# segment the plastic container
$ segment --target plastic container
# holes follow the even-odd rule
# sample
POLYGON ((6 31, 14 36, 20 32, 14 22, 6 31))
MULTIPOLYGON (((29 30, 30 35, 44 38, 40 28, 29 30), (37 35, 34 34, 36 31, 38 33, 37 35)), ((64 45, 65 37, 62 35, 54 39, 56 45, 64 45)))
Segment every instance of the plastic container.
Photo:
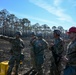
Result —
POLYGON ((8 61, 4 61, 0 63, 0 75, 6 75, 8 68, 8 61))

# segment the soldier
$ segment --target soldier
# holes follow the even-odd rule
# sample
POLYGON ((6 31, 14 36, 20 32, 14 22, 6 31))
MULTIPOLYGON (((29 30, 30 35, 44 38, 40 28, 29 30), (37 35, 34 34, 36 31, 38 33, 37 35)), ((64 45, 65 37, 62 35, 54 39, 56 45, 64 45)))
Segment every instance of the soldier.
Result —
POLYGON ((11 43, 11 47, 10 54, 11 52, 11 57, 9 61, 9 67, 7 73, 7 75, 11 75, 12 70, 15 64, 16 67, 16 70, 15 75, 18 75, 18 69, 20 62, 21 58, 20 60, 22 51, 23 47, 24 49, 24 44, 22 39, 20 38, 22 34, 21 32, 16 32, 15 37, 15 38, 1 35, 0 38, 10 42, 11 43))
POLYGON ((34 69, 37 73, 38 71, 38 75, 43 75, 42 66, 42 65, 44 62, 44 51, 47 47, 48 49, 48 44, 43 38, 41 33, 40 33, 36 35, 38 36, 36 37, 38 37, 36 41, 33 43, 33 47, 34 59, 35 65, 34 69))
POLYGON ((66 53, 66 57, 64 56, 64 62, 68 63, 66 64, 66 68, 64 69, 64 75, 76 75, 76 27, 72 27, 69 29, 68 35, 69 35, 70 38, 70 43, 68 44, 68 46, 67 46, 67 53, 66 53), (66 58, 68 58, 66 59, 66 58), (67 60, 67 59, 69 59, 67 60))
POLYGON ((50 70, 50 75, 60 75, 61 73, 61 58, 63 54, 64 49, 63 40, 60 36, 61 32, 58 30, 54 30, 53 34, 55 39, 54 40, 54 44, 53 42, 50 46, 50 51, 51 49, 52 53, 51 65, 50 70))
POLYGON ((30 51, 31 55, 31 63, 33 67, 32 67, 33 72, 32 70, 32 75, 36 73, 36 71, 34 70, 33 69, 35 69, 36 66, 35 60, 34 49, 34 43, 37 39, 37 37, 35 33, 33 32, 31 32, 31 40, 30 40, 31 52, 30 51))

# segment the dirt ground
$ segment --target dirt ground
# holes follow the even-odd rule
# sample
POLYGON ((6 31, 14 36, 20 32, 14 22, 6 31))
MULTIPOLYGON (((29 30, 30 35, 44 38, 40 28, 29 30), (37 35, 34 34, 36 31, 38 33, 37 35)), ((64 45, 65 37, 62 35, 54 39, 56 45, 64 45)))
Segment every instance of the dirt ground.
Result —
MULTIPOLYGON (((32 66, 31 61, 30 52, 29 39, 30 38, 26 39, 28 38, 24 39, 23 38, 25 45, 24 53, 25 57, 25 58, 23 63, 19 69, 19 73, 22 75, 28 71, 32 66)), ((0 62, 4 61, 9 60, 10 56, 9 49, 10 51, 10 46, 11 46, 9 42, 5 41, 0 39, 0 62)), ((43 69, 44 71, 44 75, 49 75, 47 73, 49 72, 50 64, 51 51, 47 50, 45 50, 45 61, 43 67, 44 65, 43 69)), ((49 42, 50 42, 50 41, 49 40, 49 42)))

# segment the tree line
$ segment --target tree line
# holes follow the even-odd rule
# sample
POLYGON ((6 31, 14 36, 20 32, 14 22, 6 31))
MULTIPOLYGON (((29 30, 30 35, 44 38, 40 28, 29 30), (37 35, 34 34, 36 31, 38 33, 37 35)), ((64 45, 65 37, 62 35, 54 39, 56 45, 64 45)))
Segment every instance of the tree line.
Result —
POLYGON ((65 34, 67 30, 66 30, 61 26, 57 26, 59 27, 53 26, 52 28, 48 27, 52 25, 49 25, 45 24, 41 25, 38 23, 36 23, 32 25, 30 20, 27 18, 22 18, 22 19, 15 16, 15 14, 10 14, 6 9, 2 9, 0 12, 0 34, 11 36, 13 36, 15 32, 20 31, 23 33, 23 36, 29 36, 30 32, 35 32, 36 34, 40 32, 41 33, 42 33, 44 37, 48 37, 49 35, 49 38, 51 33, 52 35, 53 30, 58 29, 64 34, 65 34))

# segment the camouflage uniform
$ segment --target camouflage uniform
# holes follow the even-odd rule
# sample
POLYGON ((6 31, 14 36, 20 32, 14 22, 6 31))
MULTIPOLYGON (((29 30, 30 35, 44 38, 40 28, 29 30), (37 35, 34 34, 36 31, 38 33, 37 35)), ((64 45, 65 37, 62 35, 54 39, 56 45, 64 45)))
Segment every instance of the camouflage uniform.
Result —
POLYGON ((20 37, 19 39, 6 36, 1 36, 1 39, 3 39, 10 42, 11 43, 11 47, 10 54, 11 52, 11 57, 9 61, 9 66, 8 70, 7 75, 11 75, 12 69, 13 68, 15 63, 16 63, 16 75, 17 75, 18 71, 19 63, 20 65, 21 55, 22 49, 24 48, 24 44, 22 39, 20 37))
POLYGON ((37 38, 34 34, 30 41, 31 51, 30 53, 31 57, 31 63, 33 66, 33 68, 37 67, 35 65, 35 61, 34 48, 34 43, 37 39, 37 38))
POLYGON ((34 45, 34 50, 35 56, 36 68, 37 72, 38 70, 39 75, 42 75, 43 73, 42 69, 42 65, 44 62, 44 49, 46 49, 48 45, 46 41, 43 39, 39 40, 37 40, 34 45))
POLYGON ((39 75, 43 75, 42 66, 42 65, 44 62, 44 48, 45 50, 48 46, 48 43, 43 39, 42 38, 40 39, 38 38, 33 44, 34 59, 35 65, 34 70, 37 71, 39 75))
POLYGON ((65 69, 64 70, 64 75, 76 75, 76 31, 76 27, 72 27, 70 28, 68 33, 71 34, 72 32, 72 35, 75 34, 75 36, 73 36, 74 38, 74 40, 73 40, 69 43, 67 47, 67 51, 66 55, 68 59, 68 61, 65 69))
POLYGON ((61 73, 62 65, 61 64, 61 60, 64 50, 63 39, 59 37, 57 38, 55 38, 53 46, 51 48, 52 52, 51 63, 50 73, 53 75, 60 75, 61 73))
POLYGON ((66 67, 64 71, 64 75, 76 75, 76 39, 72 42, 70 42, 70 43, 67 48, 68 48, 67 55, 67 56, 69 60, 66 67))

